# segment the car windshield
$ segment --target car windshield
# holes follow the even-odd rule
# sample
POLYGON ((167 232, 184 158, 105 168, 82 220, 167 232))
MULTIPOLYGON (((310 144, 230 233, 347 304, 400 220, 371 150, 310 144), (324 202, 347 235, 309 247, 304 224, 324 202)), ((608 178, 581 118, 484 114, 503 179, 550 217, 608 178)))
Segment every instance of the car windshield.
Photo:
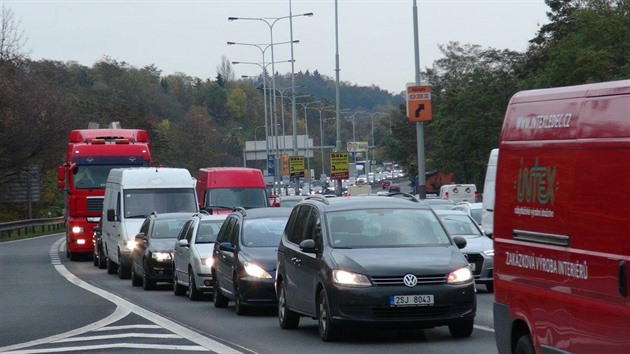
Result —
POLYGON ((466 215, 440 215, 440 218, 451 235, 481 235, 479 230, 471 219, 466 215))
POLYGON ((174 239, 178 237, 179 232, 182 228, 186 220, 168 219, 162 219, 160 220, 156 220, 153 227, 152 238, 161 239, 165 239, 170 238, 174 239))
POLYGON ((135 159, 136 163, 132 165, 128 160, 125 164, 124 161, 118 161, 111 158, 107 159, 103 158, 98 158, 93 164, 80 164, 80 161, 73 171, 73 179, 75 188, 80 189, 104 189, 106 185, 107 180, 110 170, 114 168, 137 167, 148 166, 148 161, 139 158, 135 159))
POLYGON ((277 247, 281 238, 289 216, 284 217, 278 217, 260 218, 248 220, 245 220, 242 238, 242 245, 249 247, 277 247))
POLYGON ((222 225, 223 220, 203 220, 200 224, 197 231, 196 239, 196 243, 199 244, 207 243, 211 243, 215 242, 218 233, 222 225))
POLYGON ((430 245, 442 245, 451 244, 448 236, 433 212, 425 209, 368 209, 364 210, 354 210, 334 212, 330 212, 327 217, 327 225, 332 246, 336 248, 392 247, 412 247, 430 245))
POLYGON ((150 188, 146 189, 124 189, 123 207, 125 218, 144 218, 155 211, 159 214, 173 212, 196 212, 197 208, 195 196, 195 192, 193 188, 150 188))

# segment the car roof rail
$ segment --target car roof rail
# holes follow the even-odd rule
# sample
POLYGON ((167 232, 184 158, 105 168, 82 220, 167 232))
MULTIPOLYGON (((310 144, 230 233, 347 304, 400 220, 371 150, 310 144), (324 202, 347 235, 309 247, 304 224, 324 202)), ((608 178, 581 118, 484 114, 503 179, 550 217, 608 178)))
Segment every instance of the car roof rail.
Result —
POLYGON ((238 206, 239 207, 235 207, 231 210, 234 212, 239 212, 244 216, 246 216, 247 215, 246 210, 244 207, 238 206))
POLYGON ((195 215, 201 214, 208 215, 212 215, 208 210, 202 209, 197 213, 195 215))
POLYGON ((319 201, 327 205, 329 205, 330 204, 328 200, 328 198, 317 195, 306 196, 305 200, 314 200, 319 201))
POLYGON ((411 201, 418 203, 421 201, 413 195, 408 193, 402 192, 391 192, 385 196, 392 197, 401 196, 406 198, 410 200, 411 201))

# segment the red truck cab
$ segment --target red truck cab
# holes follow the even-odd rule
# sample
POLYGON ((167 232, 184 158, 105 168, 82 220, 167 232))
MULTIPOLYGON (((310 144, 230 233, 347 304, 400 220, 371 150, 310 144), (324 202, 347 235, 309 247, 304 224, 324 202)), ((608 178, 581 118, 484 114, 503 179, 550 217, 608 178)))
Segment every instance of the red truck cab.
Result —
POLYGON ((72 130, 69 135, 69 140, 67 145, 65 161, 58 169, 58 187, 65 192, 66 244, 66 256, 72 260, 76 260, 82 255, 93 254, 94 248, 92 243, 93 229, 99 221, 102 213, 105 186, 109 172, 112 168, 125 167, 144 167, 152 165, 147 131, 139 129, 121 129, 114 123, 108 128, 93 128, 72 130))
POLYGON ((200 208, 215 214, 229 213, 234 207, 255 208, 269 206, 269 197, 267 194, 265 180, 261 170, 253 168, 239 167, 210 167, 200 169, 197 178, 196 190, 200 208))
POLYGON ((624 191, 630 188, 630 80, 612 82, 519 92, 513 96, 508 106, 500 138, 496 180, 493 235, 494 243, 494 280, 495 288, 494 325, 498 353, 630 353, 630 300, 628 287, 630 270, 630 204, 624 191))

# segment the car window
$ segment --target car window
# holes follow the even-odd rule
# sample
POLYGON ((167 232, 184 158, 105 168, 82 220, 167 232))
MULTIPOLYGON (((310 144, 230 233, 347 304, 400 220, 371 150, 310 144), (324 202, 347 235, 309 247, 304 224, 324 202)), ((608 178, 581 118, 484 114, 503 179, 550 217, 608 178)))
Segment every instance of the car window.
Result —
POLYGON ((321 221, 318 210, 317 208, 309 208, 310 212, 306 226, 306 232, 304 236, 305 239, 313 239, 315 242, 315 247, 317 250, 321 250, 322 244, 322 240, 321 221))
POLYGON ((145 234, 143 235, 148 235, 149 233, 149 227, 151 223, 151 221, 150 219, 146 219, 143 223, 141 227, 139 232, 145 234))
POLYGON ((330 237, 329 241, 334 248, 388 247, 411 247, 429 245, 443 245, 450 244, 450 240, 436 216, 430 210, 418 209, 367 209, 365 210, 354 210, 334 212, 329 213, 327 219, 327 225, 330 237))
POLYGON ((479 230, 475 225, 473 221, 466 215, 441 215, 440 217, 448 231, 452 235, 473 235, 480 234, 479 230))
POLYGON ((196 243, 212 243, 216 241, 218 233, 222 225, 223 221, 221 220, 202 220, 199 225, 197 232, 196 243))
POLYGON ((189 220, 188 226, 189 227, 185 228, 185 234, 184 236, 185 238, 188 242, 190 245, 192 238, 196 222, 196 220, 191 220, 190 222, 189 220))
POLYGON ((295 218, 294 223, 291 234, 289 236, 289 241, 295 244, 299 244, 303 239, 303 235, 306 224, 311 207, 306 205, 301 205, 303 206, 298 207, 299 209, 295 218))
POLYGON ((270 218, 263 218, 247 220, 244 224, 242 239, 242 245, 249 247, 273 247, 278 246, 287 221, 288 217, 272 217, 270 218))
POLYGON ((154 224, 153 230, 151 236, 153 238, 176 238, 183 225, 186 222, 183 220, 165 219, 167 220, 156 220, 154 224))
MULTIPOLYGON (((193 222, 193 220, 190 220, 186 222, 180 231, 180 232, 177 239, 178 239, 178 241, 183 239, 186 238, 187 233, 193 222)), ((189 242, 191 241, 189 240, 188 240, 189 242)))
POLYGON ((227 242, 229 242, 234 246, 238 245, 238 236, 240 232, 240 227, 241 229, 240 223, 238 219, 234 218, 234 224, 230 232, 227 242))

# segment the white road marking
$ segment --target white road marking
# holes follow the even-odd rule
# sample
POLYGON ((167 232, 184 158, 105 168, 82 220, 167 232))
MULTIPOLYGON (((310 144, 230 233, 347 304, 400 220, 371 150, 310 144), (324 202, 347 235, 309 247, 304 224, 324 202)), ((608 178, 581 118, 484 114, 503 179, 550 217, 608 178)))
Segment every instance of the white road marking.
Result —
POLYGON ((53 342, 56 343, 60 343, 75 342, 95 340, 100 340, 120 338, 182 338, 176 334, 156 333, 123 333, 121 334, 104 335, 94 336, 89 336, 73 337, 60 340, 53 342))
MULTIPOLYGON (((61 264, 54 264, 55 269, 70 282, 103 298, 115 304, 116 308, 114 313, 105 318, 86 326, 67 332, 44 338, 0 348, 0 352, 7 354, 28 353, 43 353, 77 351, 85 351, 91 348, 98 349, 117 347, 128 348, 136 348, 170 350, 201 350, 209 350, 217 353, 234 354, 240 354, 241 352, 189 329, 181 325, 138 306, 122 298, 87 283, 83 281, 70 272, 61 264), (63 341, 67 338, 100 329, 125 317, 132 312, 165 329, 200 346, 163 345, 137 344, 131 344, 123 343, 91 346, 71 347, 17 351, 16 350, 43 344, 63 341)), ((59 251, 61 244, 65 242, 65 238, 61 238, 52 245, 50 254, 59 251)), ((51 262, 55 261, 51 257, 51 262)))
POLYGON ((495 332, 494 328, 489 327, 485 326, 478 325, 474 325, 474 328, 492 333, 496 333, 495 332))
POLYGON ((5 354, 24 354, 45 353, 86 352, 92 350, 100 350, 105 349, 110 350, 115 348, 120 349, 149 349, 175 351, 195 351, 206 352, 209 350, 201 346, 171 345, 156 345, 150 344, 128 343, 116 343, 114 344, 108 344, 85 346, 42 349, 32 349, 19 351, 3 352, 5 354))

